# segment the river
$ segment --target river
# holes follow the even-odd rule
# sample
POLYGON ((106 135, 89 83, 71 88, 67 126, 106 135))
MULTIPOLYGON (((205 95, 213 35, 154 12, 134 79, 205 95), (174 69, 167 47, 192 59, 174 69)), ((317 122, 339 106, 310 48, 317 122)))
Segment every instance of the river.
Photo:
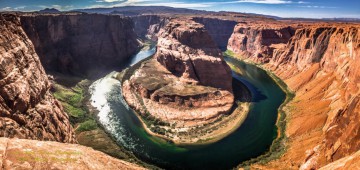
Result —
MULTIPOLYGON (((244 161, 258 156, 269 150, 272 142, 277 137, 276 124, 279 106, 284 102, 286 95, 271 77, 263 70, 255 66, 226 57, 226 61, 236 67, 236 71, 232 71, 234 80, 243 82, 250 90, 252 94, 252 104, 248 116, 242 125, 233 133, 221 140, 213 144, 193 146, 178 146, 147 134, 133 111, 128 107, 121 94, 121 89, 120 82, 111 77, 116 73, 113 72, 93 83, 90 88, 91 98, 91 103, 99 112, 99 121, 110 134, 116 139, 118 143, 134 153, 139 158, 144 161, 166 169, 229 169, 234 167, 244 161)), ((155 48, 149 48, 151 49, 143 50, 133 57, 131 62, 124 67, 130 66, 144 58, 150 56, 155 52, 155 48)))

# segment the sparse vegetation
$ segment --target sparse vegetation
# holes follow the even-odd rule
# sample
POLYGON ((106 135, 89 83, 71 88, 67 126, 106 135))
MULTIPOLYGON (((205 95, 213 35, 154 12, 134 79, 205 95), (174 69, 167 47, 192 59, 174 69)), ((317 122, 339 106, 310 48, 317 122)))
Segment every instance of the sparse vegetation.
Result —
POLYGON ((91 82, 88 80, 80 80, 75 86, 71 87, 66 87, 65 85, 55 84, 54 87, 54 97, 59 100, 62 104, 64 108, 65 112, 69 114, 70 120, 73 125, 84 122, 84 121, 90 119, 94 119, 88 114, 88 110, 85 105, 84 100, 86 96, 86 91, 89 86, 91 82))
POLYGON ((90 96, 88 92, 88 89, 92 82, 92 81, 71 76, 57 75, 58 82, 54 82, 53 94, 55 98, 59 100, 62 104, 66 113, 68 114, 71 122, 75 129, 77 139, 79 144, 90 147, 108 154, 114 157, 135 163, 149 169, 159 169, 156 167, 148 164, 142 161, 135 157, 135 155, 116 143, 113 138, 104 131, 100 124, 97 123, 95 113, 91 112, 88 107, 87 104, 90 96), (62 84, 56 83, 61 82, 62 84))
POLYGON ((98 128, 96 121, 92 119, 90 119, 86 121, 79 124, 76 130, 77 132, 90 131, 95 129, 98 128))

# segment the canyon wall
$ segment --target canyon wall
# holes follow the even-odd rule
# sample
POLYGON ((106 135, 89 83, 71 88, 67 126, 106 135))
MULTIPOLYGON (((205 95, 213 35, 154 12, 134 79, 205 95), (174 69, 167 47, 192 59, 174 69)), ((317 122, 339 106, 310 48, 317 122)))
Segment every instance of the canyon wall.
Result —
MULTIPOLYGON (((318 168, 346 156, 353 154, 360 149, 360 110, 359 93, 360 71, 359 67, 360 61, 360 34, 359 30, 360 26, 355 24, 320 23, 322 24, 311 24, 301 27, 297 27, 295 34, 284 45, 285 39, 281 38, 276 41, 272 40, 267 43, 258 44, 256 34, 238 34, 244 30, 248 30, 250 26, 239 25, 236 27, 233 35, 229 42, 229 49, 236 52, 240 58, 260 63, 262 63, 264 68, 271 70, 287 84, 291 90, 295 91, 296 97, 286 107, 288 123, 286 130, 286 134, 289 138, 289 147, 285 155, 278 160, 269 163, 269 166, 278 167, 285 167, 291 165, 295 169, 305 169, 318 168), (250 35, 249 39, 255 39, 255 46, 252 48, 243 45, 247 43, 235 43, 238 42, 244 42, 244 37, 250 35), (266 53, 266 60, 263 59, 264 54, 260 56, 252 55, 262 51, 267 48, 274 47, 271 53, 266 53)), ((289 30, 289 27, 278 28, 278 25, 272 25, 277 30, 289 30)), ((284 31, 279 31, 276 35, 292 35, 281 33, 284 31)), ((256 29, 251 32, 261 32, 263 29, 256 29)), ((270 24, 267 29, 272 29, 270 24)), ((285 36, 287 40, 289 36, 285 36)))
POLYGON ((138 51, 139 45, 134 29, 134 25, 131 19, 113 15, 83 14, 52 14, 44 15, 31 14, 21 16, 21 25, 33 43, 42 63, 46 70, 83 76, 92 76, 102 70, 112 70, 117 68, 125 61, 131 57, 134 53, 138 51))
POLYGON ((33 139, 42 140, 49 140, 63 142, 75 142, 74 134, 67 115, 63 110, 61 104, 52 95, 49 91, 51 85, 31 42, 21 27, 20 18, 15 15, 9 14, 1 14, 0 17, 0 95, 0 137, 12 137, 33 139))
POLYGON ((198 17, 194 17, 193 20, 198 23, 200 23, 204 25, 206 30, 207 30, 214 41, 221 50, 226 50, 228 42, 229 39, 233 32, 234 28, 234 27, 237 23, 236 21, 224 19, 214 18, 198 17))
POLYGON ((269 62, 272 57, 273 51, 280 46, 284 46, 295 33, 295 29, 287 23, 264 23, 260 22, 254 23, 248 23, 244 22, 236 25, 231 36, 228 40, 228 44, 227 49, 228 49, 238 54, 240 54, 244 57, 251 58, 252 61, 263 63, 269 62))
POLYGON ((154 41, 157 41, 157 34, 160 30, 163 27, 169 22, 170 18, 170 17, 163 16, 159 15, 140 15, 136 16, 130 18, 134 21, 134 30, 138 37, 139 37, 143 39, 148 38, 154 41))

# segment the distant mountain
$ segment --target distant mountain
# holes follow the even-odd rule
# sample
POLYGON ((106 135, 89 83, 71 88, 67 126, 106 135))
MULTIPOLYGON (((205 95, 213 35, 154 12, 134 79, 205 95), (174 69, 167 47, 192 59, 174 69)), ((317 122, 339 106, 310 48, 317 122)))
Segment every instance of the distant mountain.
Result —
POLYGON ((62 12, 54 8, 46 8, 42 10, 37 11, 40 13, 58 13, 62 12))
POLYGON ((360 18, 323 18, 323 20, 337 21, 350 22, 360 22, 360 18))
POLYGON ((277 20, 285 20, 300 21, 317 22, 321 21, 328 22, 360 22, 360 18, 321 18, 317 19, 313 18, 280 18, 277 20))
POLYGON ((161 6, 125 6, 123 7, 103 8, 80 9, 73 10, 71 11, 82 12, 90 13, 111 14, 122 14, 128 16, 146 14, 202 14, 215 13, 213 12, 201 10, 197 10, 182 8, 177 8, 161 6))
MULTIPOLYGON (((231 16, 239 18, 246 17, 254 17, 271 19, 278 20, 286 20, 301 21, 316 22, 320 21, 337 22, 360 22, 360 18, 324 18, 320 19, 306 18, 284 18, 276 16, 260 14, 252 13, 243 13, 239 12, 221 11, 217 12, 213 11, 198 10, 182 8, 176 8, 164 6, 122 6, 124 7, 101 8, 79 9, 71 10, 70 12, 98 13, 101 14, 114 14, 128 16, 132 16, 148 14, 170 14, 174 15, 178 14, 182 15, 186 14, 197 15, 204 15, 227 16, 231 16)), ((55 9, 45 9, 41 11, 50 11, 54 10, 59 11, 55 9)))

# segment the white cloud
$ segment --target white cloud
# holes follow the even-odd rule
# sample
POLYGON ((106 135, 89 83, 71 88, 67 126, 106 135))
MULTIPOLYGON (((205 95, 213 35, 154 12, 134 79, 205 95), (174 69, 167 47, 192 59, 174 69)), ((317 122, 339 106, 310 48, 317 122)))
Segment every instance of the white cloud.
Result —
MULTIPOLYGON (((167 2, 164 0, 98 0, 95 2, 103 3, 107 2, 112 4, 112 6, 127 6, 131 5, 144 6, 166 6, 184 8, 203 8, 210 7, 223 4, 228 4, 247 3, 268 4, 286 4, 295 3, 289 0, 238 0, 223 2, 224 1, 214 2, 210 2, 204 1, 196 3, 189 3, 180 1, 176 2, 167 2), (113 3, 115 2, 120 2, 114 5, 113 3)), ((93 7, 105 7, 109 5, 103 4, 101 5, 90 6, 93 7)), ((295 2, 300 4, 307 3, 303 1, 299 1, 295 2)))
POLYGON ((314 8, 327 9, 335 9, 338 7, 334 7, 322 6, 316 6, 308 5, 306 6, 300 6, 298 7, 305 8, 314 8))
POLYGON ((101 1, 96 1, 99 2, 109 2, 109 3, 122 1, 124 0, 103 0, 101 1))
POLYGON ((159 3, 143 4, 138 4, 136 5, 146 6, 150 6, 148 5, 155 6, 167 6, 177 8, 204 8, 213 6, 212 4, 208 3, 192 3, 176 2, 169 3, 163 2, 165 3, 159 3))
POLYGON ((163 0, 125 0, 127 1, 121 0, 98 0, 95 2, 103 3, 107 2, 110 4, 106 4, 92 5, 85 8, 90 8, 109 7, 129 6, 166 6, 178 8, 204 8, 213 6, 216 2, 215 3, 211 2, 207 3, 196 3, 176 2, 167 2, 163 0), (115 4, 109 2, 116 2, 118 1, 120 2, 115 4))
POLYGON ((237 0, 239 1, 234 1, 236 4, 236 2, 239 3, 251 3, 266 4, 286 4, 293 3, 292 1, 280 0, 237 0))
POLYGON ((3 7, 5 8, 1 8, 0 11, 11 11, 13 9, 10 7, 3 7))
POLYGON ((27 7, 25 6, 17 6, 19 7, 15 7, 14 10, 23 10, 27 7))
POLYGON ((301 1, 296 2, 299 4, 308 4, 310 2, 301 1))

